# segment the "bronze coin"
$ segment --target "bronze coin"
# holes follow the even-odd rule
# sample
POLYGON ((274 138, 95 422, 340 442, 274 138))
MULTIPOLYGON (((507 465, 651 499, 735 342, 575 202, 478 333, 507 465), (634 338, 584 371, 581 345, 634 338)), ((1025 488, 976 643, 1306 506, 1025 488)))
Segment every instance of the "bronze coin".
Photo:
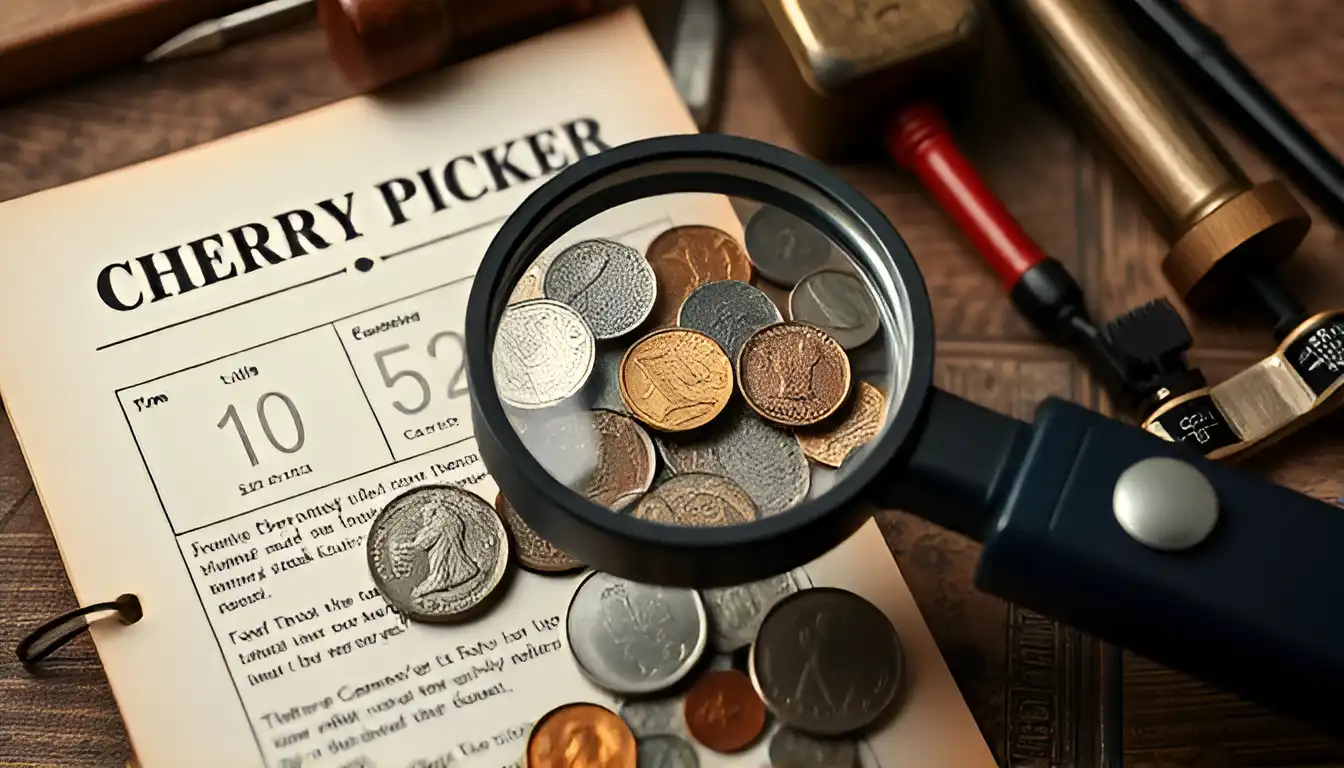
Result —
POLYGON ((723 410, 731 398, 733 389, 733 366, 723 349, 709 336, 689 329, 669 328, 651 333, 630 347, 621 361, 619 380, 621 396, 630 412, 642 422, 660 431, 671 432, 690 430, 707 424, 723 410))
POLYGON ((620 502, 634 494, 642 493, 651 487, 657 470, 657 454, 652 440, 646 431, 632 418, 612 411, 593 410, 593 428, 597 438, 597 465, 587 481, 584 491, 586 498, 604 506, 619 508, 620 502))
POLYGON ((846 401, 852 384, 849 361, 843 348, 825 332, 815 327, 794 323, 778 323, 759 330, 746 341, 737 362, 737 376, 742 394, 750 407, 764 418, 784 426, 797 427, 815 424, 834 414, 846 401))
POLYGON ((751 745, 763 732, 765 725, 765 705, 755 690, 749 677, 740 671, 730 669, 709 672, 699 679, 686 695, 684 713, 687 729, 695 740, 711 750, 722 753, 735 753, 751 745))
POLYGON ((738 485, 727 478, 711 474, 694 472, 675 475, 645 495, 632 512, 634 517, 670 525, 690 527, 719 527, 747 523, 759 518, 758 509, 748 494, 738 485))
POLYGON ((722 280, 736 280, 748 282, 751 276, 750 261, 743 246, 729 234, 713 227, 703 226, 679 226, 667 230, 654 239, 646 251, 646 256, 656 276, 658 293, 652 315, 656 327, 675 326, 679 308, 689 294, 702 284, 722 280))
POLYGON ((515 511, 501 492, 496 495, 495 508, 513 537, 519 564, 527 570, 542 573, 562 573, 582 568, 583 564, 537 534, 515 511))
POLYGON ((825 429, 800 430, 796 433, 805 456, 819 464, 838 469, 849 454, 854 450, 872 440, 879 432, 886 414, 886 397, 880 389, 867 382, 860 381, 855 384, 854 394, 841 421, 833 426, 825 429))
POLYGON ((587 703, 570 703, 555 708, 542 717, 533 728, 529 736, 526 749, 526 768, 637 768, 637 746, 635 738, 627 724, 615 713, 599 705, 587 703))

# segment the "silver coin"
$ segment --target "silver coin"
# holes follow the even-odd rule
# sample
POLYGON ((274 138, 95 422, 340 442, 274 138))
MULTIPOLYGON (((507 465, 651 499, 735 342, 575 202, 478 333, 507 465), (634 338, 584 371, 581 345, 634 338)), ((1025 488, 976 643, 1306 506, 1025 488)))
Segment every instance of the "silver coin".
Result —
POLYGON ((376 586, 389 603, 409 619, 428 622, 443 622, 465 618, 485 603, 503 582, 509 560, 509 541, 502 520, 489 503, 475 494, 454 486, 426 485, 400 495, 387 504, 371 524, 367 539, 368 564, 376 586))
POLYGON ((731 360, 736 360, 746 339, 762 327, 782 321, 782 315, 772 300, 757 288, 736 280, 723 280, 705 284, 695 289, 685 300, 679 310, 677 324, 682 327, 700 331, 711 337, 723 347, 731 360))
POLYGON ((525 301, 543 298, 542 287, 545 275, 550 265, 560 253, 561 249, 555 248, 544 253, 539 257, 528 267, 515 285, 507 303, 511 305, 525 301))
POLYGON ((762 516, 777 514, 799 503, 807 496, 810 480, 808 464, 798 440, 792 433, 766 423, 746 408, 738 407, 725 414, 703 434, 692 440, 683 441, 660 437, 658 444, 666 465, 673 473, 698 472, 721 475, 735 481, 753 500, 762 516))
POLYGON ((591 332, 576 310, 558 302, 543 299, 524 302, 507 307, 501 316, 495 338, 492 359, 495 381, 500 397, 506 404, 523 409, 536 409, 555 405, 579 392, 591 374, 595 357, 595 342, 591 332))
POLYGON ((785 287, 791 287, 807 275, 828 266, 832 259, 832 244, 829 238, 811 225, 792 215, 776 208, 766 206, 759 209, 747 223, 744 234, 748 255, 759 274, 769 280, 785 287))
POLYGON ((816 736, 837 736, 857 731, 875 723, 895 700, 902 681, 904 663, 902 646, 893 624, 876 606, 850 591, 825 587, 800 591, 781 600, 766 614, 750 653, 749 668, 754 685, 768 708, 785 725, 816 736))
POLYGON ((638 328, 648 317, 653 308, 657 292, 656 278, 651 266, 640 252, 628 246, 609 240, 593 239, 577 243, 563 250, 547 268, 543 283, 543 292, 546 298, 562 302, 574 308, 584 319, 596 339, 604 340, 620 337, 638 328))
POLYGON ((699 761, 694 747, 685 740, 677 736, 664 734, 639 739, 637 746, 637 768, 699 768, 699 761))
POLYGON ((731 587, 702 590, 701 594, 711 621, 712 637, 715 649, 721 653, 729 653, 750 644, 755 638, 761 622, 768 611, 782 598, 798 590, 790 574, 784 574, 769 579, 731 587))
POLYGON ((618 713, 639 739, 661 735, 687 736, 683 713, 684 705, 683 697, 628 700, 619 705, 618 713))
POLYGON ((875 336, 880 326, 877 306, 863 281, 852 273, 838 270, 823 270, 806 276, 794 287, 789 298, 789 310, 791 320, 817 327, 827 332, 845 349, 853 349, 863 345, 875 336))
POLYGON ((859 755, 857 743, 849 738, 827 739, 814 737, 786 727, 781 727, 770 740, 768 751, 771 768, 859 768, 859 755))
POLYGON ((595 685, 619 694, 649 694, 668 688, 680 682, 696 665, 708 644, 708 621, 702 600, 697 592, 636 583, 594 571, 582 580, 572 598, 566 620, 569 645, 579 668, 595 685))

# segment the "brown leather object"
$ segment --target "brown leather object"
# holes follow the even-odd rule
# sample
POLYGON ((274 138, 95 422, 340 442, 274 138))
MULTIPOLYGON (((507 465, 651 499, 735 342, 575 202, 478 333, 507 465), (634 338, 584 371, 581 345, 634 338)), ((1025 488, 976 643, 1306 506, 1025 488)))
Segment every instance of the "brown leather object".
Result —
POLYGON ((0 14, 0 101, 101 70, 133 62, 190 25, 255 4, 257 0, 2 0, 0 14))

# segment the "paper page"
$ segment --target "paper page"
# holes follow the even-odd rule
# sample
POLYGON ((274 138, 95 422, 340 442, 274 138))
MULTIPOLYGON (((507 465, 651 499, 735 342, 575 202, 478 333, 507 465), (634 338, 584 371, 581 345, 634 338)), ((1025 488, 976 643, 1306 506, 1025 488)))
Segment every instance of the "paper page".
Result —
MULTIPOLYGON (((354 99, 196 149, 0 206, 7 257, 0 264, 0 387, 79 600, 85 604, 129 592, 141 596, 145 618, 130 627, 99 623, 93 636, 143 766, 520 766, 530 724, 552 707, 571 701, 618 702, 586 681, 569 655, 562 622, 577 576, 549 578, 518 572, 506 597, 483 618, 456 627, 407 624, 388 608, 368 576, 364 537, 381 504, 418 483, 459 483, 492 501, 496 490, 475 452, 462 373, 463 315, 474 269, 501 219, 558 168, 619 142, 694 129, 637 15, 621 12, 423 79, 387 97, 354 99)), ((865 744, 870 766, 993 766, 993 761, 874 525, 799 575, 800 581, 844 587, 871 599, 893 618, 907 650, 907 682, 898 714, 865 744)), ((629 205, 604 233, 641 249, 668 225, 701 222, 742 235, 728 202, 709 195, 629 205)), ((702 765, 766 765, 765 745, 730 759, 701 751, 702 765)))

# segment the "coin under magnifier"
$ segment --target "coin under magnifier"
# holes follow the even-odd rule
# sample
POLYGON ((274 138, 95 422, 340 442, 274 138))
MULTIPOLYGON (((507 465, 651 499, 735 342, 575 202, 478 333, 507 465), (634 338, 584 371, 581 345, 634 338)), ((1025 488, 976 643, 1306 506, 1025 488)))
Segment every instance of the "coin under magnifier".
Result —
POLYGON ((538 409, 555 405, 578 393, 591 374, 595 357, 595 342, 591 332, 584 321, 575 310, 561 303, 544 299, 523 302, 506 308, 500 318, 492 355, 494 377, 500 398, 508 405, 522 409, 538 409))
POLYGON ((782 599, 766 616, 750 652, 749 666, 753 682, 766 705, 784 725, 817 736, 837 736, 861 730, 875 723, 894 702, 902 681, 904 664, 902 645, 894 627, 882 611, 862 597, 844 590, 824 587, 805 590, 782 599))
POLYGON ((455 486, 429 485, 416 488, 391 500, 371 523, 367 541, 369 567, 377 589, 400 613, 415 621, 442 622, 468 618, 496 592, 508 571, 509 541, 501 518, 482 497, 455 486))
POLYGON ((644 495, 632 513, 634 517, 664 524, 688 527, 713 527, 742 524, 759 518, 759 514, 753 501, 742 488, 729 479, 716 475, 700 473, 675 474, 666 482, 644 495))
POLYGON ((700 763, 694 747, 680 737, 668 734, 663 734, 649 737, 641 737, 638 741, 638 768, 699 768, 700 763))
POLYGON ((737 370, 739 387, 748 405, 762 417, 781 425, 795 427, 812 425, 824 420, 839 410, 849 396, 851 384, 849 363, 845 351, 828 334, 814 327, 793 323, 780 323, 760 329, 747 340, 738 359, 737 370))
POLYGON ((527 268, 514 287, 507 303, 511 305, 525 301, 544 298, 542 289, 545 275, 550 265, 562 250, 557 248, 548 251, 539 257, 527 268))
POLYGON ((803 452, 809 459, 828 467, 839 468, 851 452, 872 440, 879 432, 886 414, 886 397, 879 388, 861 380, 855 384, 853 395, 841 422, 829 428, 800 430, 796 433, 802 446, 803 452))
POLYGON ((724 280, 705 284, 694 290, 681 305, 676 321, 678 326, 703 332, 718 342, 732 360, 736 359, 746 339, 759 329, 781 321, 783 316, 773 301, 757 288, 736 280, 724 280))
POLYGON ((655 275, 649 263, 634 248, 609 240, 593 239, 576 243, 561 251, 546 269, 543 284, 543 292, 546 298, 562 302, 574 308, 587 324, 595 338, 601 340, 617 338, 635 330, 648 318, 656 299, 657 287, 655 275))
POLYGON ((682 680, 695 668, 708 644, 708 621, 701 598, 695 591, 661 587, 628 581, 602 572, 593 572, 584 578, 574 593, 566 619, 567 636, 571 651, 581 671, 596 685, 618 694, 649 694, 669 688, 682 680))
POLYGON ((701 593, 711 620, 714 648, 721 653, 729 653, 748 646, 754 640, 765 615, 780 599, 797 591, 797 587, 791 575, 785 574, 771 578, 746 584, 720 588, 702 590, 701 593))
POLYGON ((625 354, 620 369, 620 387, 623 400, 631 413, 654 429, 665 432, 692 430, 707 424, 725 408, 733 393, 732 365, 722 348, 709 336, 689 329, 671 328, 654 332, 635 343, 625 354))
POLYGON ((744 249, 731 235, 715 228, 706 226, 679 226, 667 230, 654 239, 647 250, 647 258, 657 278, 658 296, 654 311, 654 323, 661 327, 675 325, 680 307, 689 295, 700 286, 715 281, 733 280, 748 281, 751 276, 750 262, 744 249))
POLYGON ((604 707, 588 703, 571 703, 555 708, 542 717, 533 728, 529 736, 526 749, 526 764, 528 768, 573 768, 580 766, 595 768, 637 768, 638 749, 634 736, 624 722, 614 713, 604 707))
POLYGON ((628 416, 610 411, 591 411, 594 430, 597 436, 597 464, 584 489, 585 496, 596 503, 615 508, 621 502, 648 490, 653 482, 657 467, 657 455, 652 440, 642 427, 628 416))
POLYGON ((620 366, 627 348, 620 346, 611 346, 598 351, 596 362, 583 396, 586 403, 593 409, 602 409, 622 413, 628 413, 628 409, 620 393, 620 366))
POLYGON ((768 750, 771 768, 860 768, 857 742, 850 739, 840 738, 829 739, 814 737, 783 726, 771 738, 768 750))
POLYGON ((787 287, 792 287, 810 273, 823 269, 831 263, 833 246, 830 239, 814 227, 800 219, 777 208, 764 206, 753 215, 746 225, 745 236, 747 251, 751 261, 760 275, 777 284, 787 287))
POLYGON ((810 470, 797 437, 790 432, 769 424, 744 407, 735 407, 695 441, 684 441, 668 438, 658 440, 657 445, 667 466, 674 475, 691 472, 702 472, 728 478, 738 484, 751 498, 762 516, 777 514, 801 502, 807 495, 810 483, 810 470))
POLYGON ((512 507, 502 493, 497 493, 495 506, 512 535, 516 554, 521 566, 530 571, 547 574, 571 572, 583 567, 582 563, 561 550, 535 532, 518 514, 512 507))
POLYGON ((880 328, 880 319, 877 306, 864 283, 853 273, 837 270, 824 270, 806 276, 794 288, 789 297, 789 313, 792 321, 812 325, 825 331, 845 349, 853 349, 863 345, 873 338, 880 328))

